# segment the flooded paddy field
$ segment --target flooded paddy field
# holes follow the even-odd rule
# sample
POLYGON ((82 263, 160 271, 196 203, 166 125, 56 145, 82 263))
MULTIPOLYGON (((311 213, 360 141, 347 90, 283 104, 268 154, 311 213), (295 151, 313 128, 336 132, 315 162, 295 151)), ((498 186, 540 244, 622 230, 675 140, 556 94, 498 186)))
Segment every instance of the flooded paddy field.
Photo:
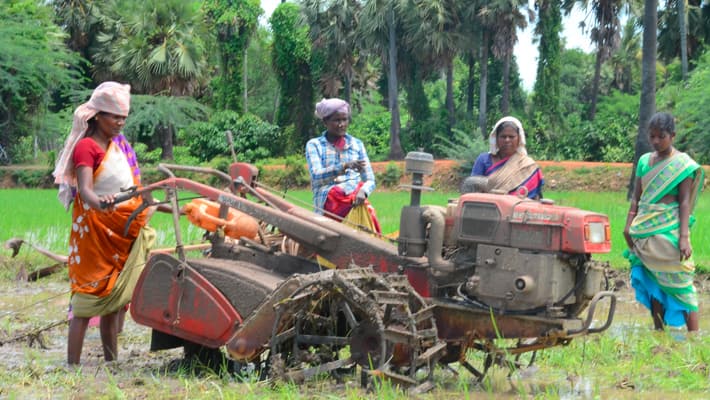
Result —
MULTIPOLYGON (((358 375, 340 382, 328 379, 315 380, 300 386, 259 381, 255 375, 219 376, 209 373, 195 375, 172 367, 171 361, 182 357, 182 349, 157 352, 149 352, 151 331, 128 318, 119 339, 119 358, 110 364, 103 361, 98 327, 89 328, 83 350, 81 368, 70 367, 66 365, 67 309, 69 301, 68 284, 65 275, 60 273, 34 282, 19 281, 9 278, 0 281, 0 398, 240 398, 315 398, 319 399, 352 398, 412 398, 386 382, 368 390, 360 389, 358 375)), ((414 397, 423 399, 476 398, 644 399, 689 397, 710 399, 710 314, 707 310, 710 300, 709 282, 703 277, 696 283, 701 292, 700 333, 689 335, 682 329, 654 332, 649 312, 634 300, 633 291, 626 286, 617 291, 618 299, 614 321, 606 332, 573 340, 570 344, 538 352, 534 364, 510 374, 508 369, 493 367, 482 383, 456 364, 435 370, 436 389, 414 397)), ((469 354, 472 365, 482 365, 481 354, 469 354)), ((8 263, 0 263, 1 268, 11 268, 8 263)))

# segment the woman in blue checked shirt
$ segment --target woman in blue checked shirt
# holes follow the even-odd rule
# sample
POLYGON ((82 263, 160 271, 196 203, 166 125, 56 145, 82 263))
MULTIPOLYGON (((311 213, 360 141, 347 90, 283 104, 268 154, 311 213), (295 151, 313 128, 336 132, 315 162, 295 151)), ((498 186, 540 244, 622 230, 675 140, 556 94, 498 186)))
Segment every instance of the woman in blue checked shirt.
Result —
POLYGON ((365 205, 376 229, 380 234, 380 228, 373 208, 367 199, 375 188, 375 177, 363 142, 347 133, 351 115, 349 104, 340 98, 324 99, 316 104, 315 115, 325 123, 326 130, 318 137, 309 140, 306 146, 306 154, 313 193, 315 212, 340 220, 346 217, 354 206, 365 205))

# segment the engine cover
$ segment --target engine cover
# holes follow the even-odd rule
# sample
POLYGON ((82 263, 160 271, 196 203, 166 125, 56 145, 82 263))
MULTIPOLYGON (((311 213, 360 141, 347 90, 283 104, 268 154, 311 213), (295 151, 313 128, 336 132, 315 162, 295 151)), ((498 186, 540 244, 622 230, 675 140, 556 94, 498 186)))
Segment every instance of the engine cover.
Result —
POLYGON ((573 295, 565 296, 574 289, 576 269, 552 253, 523 252, 516 248, 487 245, 480 244, 477 248, 475 273, 467 281, 465 290, 468 295, 485 304, 501 311, 522 311, 534 313, 545 311, 547 307, 564 300, 560 305, 574 304, 577 299, 573 295))

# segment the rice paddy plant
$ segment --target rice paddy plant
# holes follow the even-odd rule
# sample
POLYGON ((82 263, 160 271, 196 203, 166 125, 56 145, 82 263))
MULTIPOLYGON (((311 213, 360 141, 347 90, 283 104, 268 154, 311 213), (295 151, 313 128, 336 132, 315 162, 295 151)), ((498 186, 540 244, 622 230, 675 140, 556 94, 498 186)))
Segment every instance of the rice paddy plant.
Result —
MULTIPOLYGON (((1 189, 0 194, 0 203, 12 205, 11 212, 5 213, 0 223, 0 241, 6 240, 12 237, 21 237, 35 244, 60 253, 66 253, 68 238, 70 215, 66 213, 56 199, 56 192, 52 190, 14 189, 1 189)), ((628 204, 625 198, 625 193, 617 192, 594 193, 588 192, 562 192, 548 191, 545 196, 553 200, 555 204, 575 207, 608 215, 610 220, 612 237, 612 251, 608 254, 595 255, 597 259, 610 262, 615 269, 628 269, 628 263, 621 255, 626 246, 623 237, 623 232, 628 204)), ((410 193, 406 191, 376 191, 371 195, 370 200, 376 210, 384 235, 398 231, 401 208, 410 202, 410 193)), ((701 244, 710 243, 710 224, 706 223, 710 218, 710 196, 703 192, 698 201, 695 214, 698 221, 690 232, 694 248, 694 258, 699 270, 704 272, 710 269, 710 248, 701 244)), ((158 230, 157 247, 174 247, 175 237, 171 215, 156 212, 150 222, 158 230)), ((445 206, 448 200, 458 197, 458 193, 424 192, 422 196, 422 204, 445 206)), ((203 234, 202 230, 190 224, 183 218, 181 222, 181 234, 185 244, 199 243, 203 234)), ((286 199, 305 208, 310 209, 312 198, 310 190, 294 190, 285 194, 286 199)))

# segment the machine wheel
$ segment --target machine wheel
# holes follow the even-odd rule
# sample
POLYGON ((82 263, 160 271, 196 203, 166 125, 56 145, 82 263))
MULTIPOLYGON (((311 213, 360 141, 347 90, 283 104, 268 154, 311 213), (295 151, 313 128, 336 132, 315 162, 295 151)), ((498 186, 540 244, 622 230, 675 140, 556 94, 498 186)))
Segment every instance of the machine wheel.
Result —
POLYGON ((270 346, 270 377, 298 382, 326 373, 338 378, 359 366, 364 376, 380 376, 401 385, 423 391, 430 387, 434 366, 444 352, 445 344, 439 340, 431 307, 412 289, 405 276, 386 276, 374 273, 371 269, 347 269, 322 272, 322 277, 296 290, 289 298, 279 303, 270 346), (428 373, 423 378, 417 374, 422 369, 428 373))

